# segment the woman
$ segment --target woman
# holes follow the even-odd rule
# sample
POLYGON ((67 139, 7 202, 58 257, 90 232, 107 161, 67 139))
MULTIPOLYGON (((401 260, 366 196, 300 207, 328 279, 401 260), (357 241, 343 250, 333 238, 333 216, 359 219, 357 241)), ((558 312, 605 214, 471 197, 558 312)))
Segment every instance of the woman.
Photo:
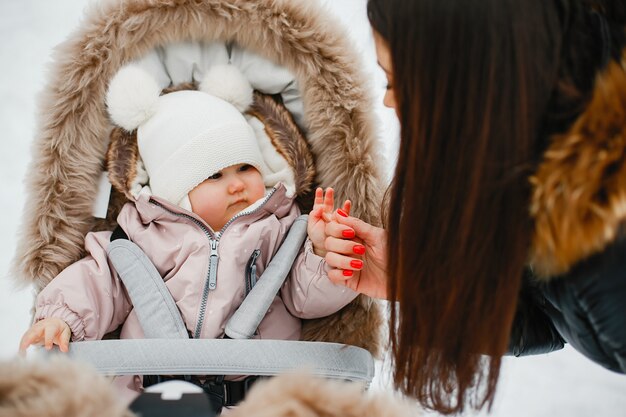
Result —
POLYGON ((328 277, 360 292, 397 301, 391 304, 391 336, 396 386, 428 407, 442 413, 458 413, 468 406, 479 408, 492 405, 503 354, 520 355, 553 351, 569 343, 591 359, 616 372, 626 373, 626 261, 621 255, 626 249, 623 228, 626 212, 626 77, 621 61, 625 40, 626 6, 622 0, 368 0, 368 15, 374 31, 378 60, 389 81, 384 103, 396 110, 401 126, 399 158, 389 197, 386 229, 379 229, 342 213, 327 225, 327 262, 335 268, 328 277), (356 232, 356 242, 342 236, 347 229, 356 232), (350 261, 361 257, 362 269, 352 267, 350 261))

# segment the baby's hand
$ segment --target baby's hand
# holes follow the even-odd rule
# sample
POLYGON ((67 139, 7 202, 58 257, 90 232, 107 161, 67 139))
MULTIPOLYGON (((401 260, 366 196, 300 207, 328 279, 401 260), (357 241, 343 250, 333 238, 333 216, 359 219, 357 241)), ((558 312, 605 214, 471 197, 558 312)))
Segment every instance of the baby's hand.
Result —
POLYGON ((68 352, 69 348, 69 342, 71 335, 71 331, 69 327, 63 320, 56 318, 47 318, 39 321, 33 325, 30 329, 26 331, 21 340, 19 350, 24 354, 29 345, 35 344, 44 345, 47 350, 50 350, 54 344, 58 345, 62 352, 68 352))
MULTIPOLYGON (((325 242, 327 236, 325 231, 326 223, 332 219, 334 208, 334 190, 328 187, 325 192, 320 188, 316 189, 314 204, 313 208, 309 215, 307 231, 309 237, 313 245, 313 250, 316 255, 323 257, 326 255, 325 242)), ((351 204, 350 200, 346 200, 343 207, 343 211, 349 214, 351 208, 351 204)))

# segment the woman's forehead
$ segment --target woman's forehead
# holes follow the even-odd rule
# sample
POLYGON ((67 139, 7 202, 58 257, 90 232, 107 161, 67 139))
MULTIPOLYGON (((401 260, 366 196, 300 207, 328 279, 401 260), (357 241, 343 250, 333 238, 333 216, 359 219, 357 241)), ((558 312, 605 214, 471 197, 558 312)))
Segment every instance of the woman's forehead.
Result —
POLYGON ((387 43, 381 35, 374 31, 374 38, 378 65, 387 73, 391 73, 391 57, 389 48, 387 43))

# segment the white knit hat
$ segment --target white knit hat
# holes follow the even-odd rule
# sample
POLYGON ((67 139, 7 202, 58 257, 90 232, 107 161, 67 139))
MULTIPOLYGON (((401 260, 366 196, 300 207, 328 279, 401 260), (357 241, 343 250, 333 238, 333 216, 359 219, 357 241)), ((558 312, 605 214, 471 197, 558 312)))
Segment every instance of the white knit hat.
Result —
POLYGON ((234 65, 214 66, 200 84, 201 91, 189 90, 179 91, 159 96, 160 90, 155 81, 148 73, 137 67, 129 66, 124 68, 112 79, 107 96, 107 103, 111 117, 116 124, 129 131, 136 129, 139 152, 147 172, 152 193, 174 204, 185 206, 188 193, 207 178, 225 168, 237 164, 249 164, 262 171, 263 161, 254 132, 242 113, 252 102, 252 87, 234 65))

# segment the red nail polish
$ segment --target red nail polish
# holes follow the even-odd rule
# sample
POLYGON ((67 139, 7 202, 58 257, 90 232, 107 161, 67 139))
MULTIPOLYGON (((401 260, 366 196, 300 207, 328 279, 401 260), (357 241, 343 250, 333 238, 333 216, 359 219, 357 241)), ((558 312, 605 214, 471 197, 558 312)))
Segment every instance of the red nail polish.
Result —
POLYGON ((341 209, 337 209, 337 213, 343 217, 348 217, 348 215, 345 211, 341 209))
POLYGON ((356 269, 361 269, 363 265, 363 262, 360 260, 354 260, 350 261, 350 266, 356 269))
POLYGON ((355 233, 354 231, 350 229, 347 229, 342 231, 342 236, 346 238, 353 238, 355 237, 355 233))
POLYGON ((365 246, 361 245, 357 245, 353 246, 353 252, 356 254, 360 254, 360 255, 364 254, 366 249, 365 246))
POLYGON ((343 276, 349 277, 353 275, 353 271, 351 270, 343 270, 343 276))

